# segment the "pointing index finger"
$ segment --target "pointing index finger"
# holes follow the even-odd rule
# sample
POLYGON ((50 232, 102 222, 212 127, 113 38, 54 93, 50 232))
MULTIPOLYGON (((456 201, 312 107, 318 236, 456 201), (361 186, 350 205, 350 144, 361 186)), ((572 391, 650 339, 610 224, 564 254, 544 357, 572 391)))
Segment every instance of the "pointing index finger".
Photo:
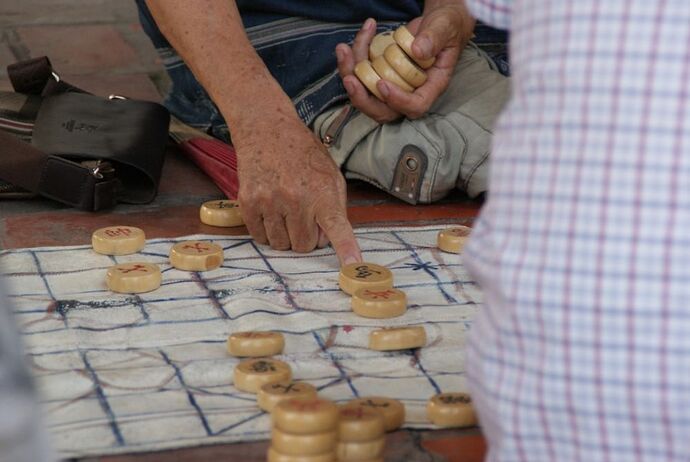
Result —
POLYGON ((317 213, 316 220, 318 224, 330 241, 342 265, 358 262, 362 261, 361 251, 354 234, 352 227, 343 212, 334 210, 327 210, 320 214, 317 213))

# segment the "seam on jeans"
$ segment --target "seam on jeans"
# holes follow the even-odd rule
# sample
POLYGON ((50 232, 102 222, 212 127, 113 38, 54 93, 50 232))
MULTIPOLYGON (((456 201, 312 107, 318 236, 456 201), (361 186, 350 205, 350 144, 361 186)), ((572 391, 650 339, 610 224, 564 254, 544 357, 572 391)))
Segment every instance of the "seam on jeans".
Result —
MULTIPOLYGON (((448 122, 452 129, 455 130, 464 141, 464 147, 460 162, 458 175, 460 175, 462 171, 462 166, 465 162, 468 151, 468 141, 462 131, 449 122, 448 122)), ((472 177, 478 168, 484 163, 490 154, 487 150, 482 157, 470 170, 466 180, 462 182, 464 191, 467 191, 467 188, 472 177)), ((476 124, 480 128, 490 135, 493 133, 484 127, 471 117, 466 115, 463 111, 457 111, 457 113, 462 115, 476 124)))
POLYGON ((469 190, 468 189, 469 183, 476 172, 480 166, 484 164, 490 155, 490 151, 486 151, 484 155, 480 161, 476 163, 474 167, 471 170, 468 176, 466 181, 463 182, 463 186, 465 191, 469 190))
MULTIPOLYGON (((467 155, 468 149, 468 140, 464 133, 456 127, 444 117, 437 114, 434 114, 442 121, 448 124, 452 130, 456 131, 456 132, 463 141, 463 148, 460 154, 460 159, 458 175, 459 176, 461 172, 463 164, 467 155)), ((440 157, 433 175, 433 181, 435 184, 436 178, 437 170, 440 165, 440 157)), ((429 198, 429 202, 431 202, 431 198, 429 198)), ((457 184, 457 178, 456 181, 457 184)))
MULTIPOLYGON (((463 149, 460 156, 460 166, 462 166, 467 155, 469 142, 467 138, 463 132, 450 122, 445 119, 441 119, 449 125, 452 130, 456 132, 463 141, 463 149)), ((457 112, 461 115, 463 113, 457 112)))
MULTIPOLYGON (((433 187, 436 181, 438 171, 441 161, 446 155, 434 141, 418 129, 416 125, 417 125, 415 120, 409 120, 410 124, 415 131, 423 138, 427 141, 427 142, 437 153, 436 159, 429 182, 429 186, 426 203, 431 203, 433 187)), ((428 113, 426 117, 428 117, 436 123, 439 119, 443 119, 439 114, 433 113, 428 113)), ((420 197, 421 195, 421 187, 420 189, 420 197)), ((419 119, 420 122, 423 119, 419 119)), ((429 157, 427 154, 427 160, 429 157)))

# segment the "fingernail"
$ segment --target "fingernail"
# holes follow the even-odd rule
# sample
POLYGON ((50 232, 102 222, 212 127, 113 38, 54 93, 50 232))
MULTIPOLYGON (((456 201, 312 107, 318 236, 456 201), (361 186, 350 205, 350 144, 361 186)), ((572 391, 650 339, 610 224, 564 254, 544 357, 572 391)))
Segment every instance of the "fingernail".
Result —
POLYGON ((354 256, 346 256, 343 261, 344 265, 352 264, 353 263, 357 263, 359 260, 354 256))
POLYGON ((432 53, 432 44, 430 39, 424 36, 415 39, 415 44, 418 52, 420 52, 420 58, 427 58, 431 57, 432 53))
POLYGON ((384 98, 388 98, 390 91, 388 86, 386 82, 381 81, 381 83, 377 85, 379 90, 384 98))
POLYGON ((348 80, 344 80, 343 83, 345 87, 347 92, 350 94, 354 93, 354 87, 352 83, 348 80))
POLYGON ((371 29, 374 25, 375 22, 373 18, 368 18, 365 22, 363 28, 367 30, 371 29))
POLYGON ((340 49, 338 45, 335 50, 337 59, 338 61, 342 61, 343 59, 343 53, 341 49, 340 49))

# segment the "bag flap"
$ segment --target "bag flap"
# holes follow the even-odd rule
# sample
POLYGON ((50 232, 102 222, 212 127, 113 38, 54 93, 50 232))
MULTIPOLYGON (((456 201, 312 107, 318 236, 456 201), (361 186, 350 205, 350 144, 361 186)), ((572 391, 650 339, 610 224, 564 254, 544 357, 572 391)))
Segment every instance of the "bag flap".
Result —
POLYGON ((47 153, 72 159, 89 159, 108 160, 115 166, 116 174, 123 186, 118 195, 119 201, 133 203, 148 203, 155 197, 162 168, 170 118, 167 109, 157 103, 122 99, 107 99, 83 93, 63 93, 44 99, 38 112, 33 132, 32 145, 47 153))

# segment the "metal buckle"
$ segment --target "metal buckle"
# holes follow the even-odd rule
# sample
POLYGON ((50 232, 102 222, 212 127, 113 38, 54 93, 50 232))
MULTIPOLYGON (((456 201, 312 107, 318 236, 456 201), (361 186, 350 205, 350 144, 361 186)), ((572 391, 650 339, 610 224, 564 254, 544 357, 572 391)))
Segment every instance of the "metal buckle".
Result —
POLYGON ((51 71, 51 75, 55 80, 55 81, 59 83, 61 81, 60 77, 55 71, 51 71))
POLYGON ((115 171, 111 163, 107 161, 98 160, 96 161, 88 161, 80 162, 83 166, 90 169, 90 172, 93 177, 99 180, 105 179, 105 175, 111 174, 115 171))

